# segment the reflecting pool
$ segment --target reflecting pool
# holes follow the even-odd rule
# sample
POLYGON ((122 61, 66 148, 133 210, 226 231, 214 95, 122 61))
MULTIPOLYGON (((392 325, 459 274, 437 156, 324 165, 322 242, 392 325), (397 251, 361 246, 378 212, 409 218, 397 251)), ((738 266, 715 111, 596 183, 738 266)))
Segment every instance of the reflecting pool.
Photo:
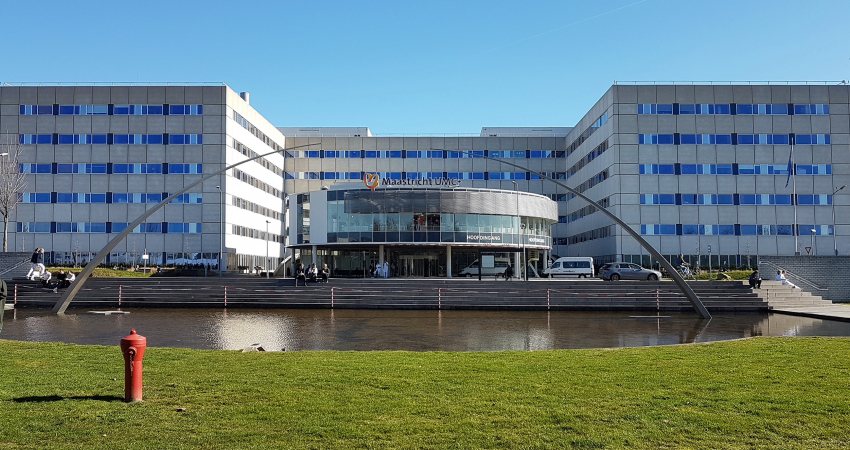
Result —
POLYGON ((124 309, 130 314, 112 315, 92 314, 85 310, 71 310, 64 316, 53 315, 47 309, 20 309, 6 313, 1 339, 114 345, 133 328, 147 337, 149 346, 212 349, 240 349, 256 343, 268 350, 349 350, 480 351, 651 346, 736 339, 754 336, 850 336, 850 323, 777 314, 717 314, 708 322, 691 313, 662 313, 665 317, 657 318, 633 312, 556 312, 393 310, 239 309, 124 309))

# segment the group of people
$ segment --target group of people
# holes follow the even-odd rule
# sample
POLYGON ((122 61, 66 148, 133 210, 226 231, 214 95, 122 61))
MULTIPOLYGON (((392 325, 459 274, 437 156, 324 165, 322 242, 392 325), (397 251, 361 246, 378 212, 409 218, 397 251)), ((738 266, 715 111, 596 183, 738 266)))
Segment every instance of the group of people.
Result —
POLYGON ((43 287, 52 288, 55 293, 60 288, 68 288, 76 278, 75 274, 69 271, 61 270, 54 277, 52 273, 46 270, 44 263, 44 248, 37 247, 34 251, 31 257, 31 267, 27 275, 27 279, 32 280, 40 280, 43 287))
MULTIPOLYGON (((762 279, 757 269, 750 274, 748 281, 751 288, 759 289, 761 286, 762 279)), ((789 286, 793 288, 799 288, 787 279, 785 270, 777 270, 774 280, 780 282, 784 285, 789 286)))
POLYGON ((369 272, 373 277, 378 278, 390 278, 390 265, 385 261, 382 263, 374 264, 370 264, 369 272))
POLYGON ((306 268, 303 264, 299 262, 296 271, 295 277, 297 286, 299 280, 303 282, 305 286, 307 281, 317 282, 320 281, 327 283, 330 272, 328 265, 325 263, 320 271, 314 262, 310 266, 306 268))

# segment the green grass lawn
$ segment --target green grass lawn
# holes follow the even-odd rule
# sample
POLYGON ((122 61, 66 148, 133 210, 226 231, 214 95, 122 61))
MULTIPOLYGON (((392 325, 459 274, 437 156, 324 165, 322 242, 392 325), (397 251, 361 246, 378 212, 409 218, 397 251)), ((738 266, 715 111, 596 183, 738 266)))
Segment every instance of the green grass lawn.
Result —
POLYGON ((0 341, 0 448, 351 448, 355 447, 398 448, 747 448, 850 448, 850 338, 760 338, 720 343, 627 349, 473 353, 423 352, 317 352, 249 353, 149 348, 145 361, 145 401, 135 405, 117 401, 123 394, 122 359, 118 348, 0 341))
MULTIPOLYGON (((90 277, 97 278, 146 278, 152 276, 153 272, 134 271, 115 269, 104 267, 96 267, 90 277)), ((58 271, 63 270, 72 272, 77 275, 84 269, 80 268, 58 267, 48 267, 47 270, 55 275, 58 271)))

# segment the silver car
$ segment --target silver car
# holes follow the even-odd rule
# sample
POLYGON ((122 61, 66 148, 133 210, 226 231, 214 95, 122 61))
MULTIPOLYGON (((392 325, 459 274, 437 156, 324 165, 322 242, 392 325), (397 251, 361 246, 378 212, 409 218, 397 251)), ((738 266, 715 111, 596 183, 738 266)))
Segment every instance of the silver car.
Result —
POLYGON ((661 278, 661 272, 644 268, 636 264, 628 263, 607 263, 600 270, 600 275, 603 280, 617 281, 621 279, 628 280, 643 280, 656 281, 661 278))

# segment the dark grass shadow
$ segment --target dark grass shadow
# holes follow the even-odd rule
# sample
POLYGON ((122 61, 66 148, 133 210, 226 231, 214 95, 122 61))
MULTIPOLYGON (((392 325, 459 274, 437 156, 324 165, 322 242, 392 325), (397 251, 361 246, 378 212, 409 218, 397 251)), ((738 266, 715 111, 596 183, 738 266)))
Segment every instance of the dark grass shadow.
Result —
POLYGON ((31 396, 15 398, 11 400, 16 403, 37 403, 54 402, 66 400, 87 400, 111 402, 122 402, 124 401, 123 397, 106 395, 90 395, 70 396, 49 395, 45 396, 31 396))

